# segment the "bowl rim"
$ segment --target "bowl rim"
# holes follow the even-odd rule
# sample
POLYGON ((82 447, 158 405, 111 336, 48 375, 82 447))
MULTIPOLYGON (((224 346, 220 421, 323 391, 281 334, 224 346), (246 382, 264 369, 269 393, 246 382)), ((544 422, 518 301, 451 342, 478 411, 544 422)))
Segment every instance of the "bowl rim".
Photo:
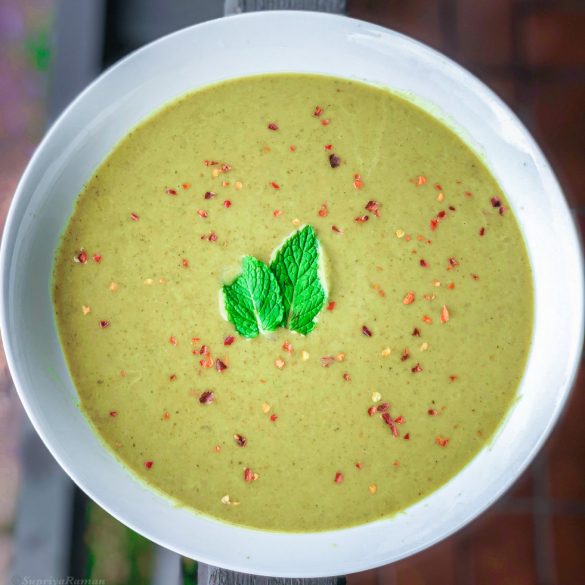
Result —
MULTIPOLYGON (((8 323, 7 287, 9 280, 8 268, 11 264, 11 257, 23 212, 30 199, 26 186, 42 152, 63 123, 92 90, 110 76, 143 54, 184 34, 199 31, 206 28, 220 26, 227 21, 259 20, 276 18, 299 17, 333 22, 352 21, 355 26, 361 26, 377 33, 396 37, 403 43, 415 46, 432 56, 434 60, 461 74, 481 90, 486 98, 509 116, 523 133, 531 152, 543 165, 554 185, 559 201, 570 218, 572 233, 568 235, 578 245, 579 283, 581 300, 577 317, 579 322, 579 344, 574 349, 568 378, 554 412, 546 425, 542 428, 539 438, 522 462, 489 498, 480 503, 463 518, 440 534, 392 561, 396 561, 421 551, 450 536, 486 510, 512 485, 532 461, 550 435, 564 408, 578 372, 584 336, 583 312, 584 262, 582 248, 579 243, 579 231, 561 187, 543 152, 528 130, 512 110, 490 89, 469 71, 438 51, 416 40, 388 28, 345 16, 305 11, 280 10, 232 15, 193 25, 164 36, 134 51, 103 72, 82 91, 65 109, 51 125, 36 149, 18 184, 6 218, 0 249, 0 290, 3 298, 0 307, 0 329, 7 361, 14 385, 27 414, 44 443, 58 463, 80 488, 109 513, 121 522, 154 542, 168 548, 168 544, 113 510, 109 503, 102 500, 91 487, 80 479, 75 469, 65 463, 59 452, 47 437, 42 422, 37 418, 29 401, 28 392, 20 377, 19 371, 24 365, 16 359, 8 323)), ((249 568, 232 563, 199 557, 201 561, 228 569, 249 572, 249 568)), ((277 574, 277 576, 298 577, 331 575, 330 570, 319 573, 296 572, 291 569, 277 574)), ((354 563, 336 574, 368 569, 384 565, 383 561, 376 564, 354 563)), ((172 546, 179 553, 189 557, 187 550, 172 546)), ((330 531, 336 533, 354 528, 330 531)), ((256 574, 268 575, 264 570, 256 574)), ((222 523, 231 528, 232 524, 222 523)))

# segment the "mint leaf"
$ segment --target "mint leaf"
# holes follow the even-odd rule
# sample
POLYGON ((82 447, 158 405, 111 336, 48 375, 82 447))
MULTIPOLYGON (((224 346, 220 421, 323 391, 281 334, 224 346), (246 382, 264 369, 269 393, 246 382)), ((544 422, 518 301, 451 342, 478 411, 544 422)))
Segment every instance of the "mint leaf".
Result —
POLYGON ((284 309, 283 326, 302 334, 306 334, 312 331, 316 324, 315 318, 322 309, 326 299, 326 292, 320 278, 319 272, 320 258, 320 246, 314 230, 311 226, 307 225, 289 237, 276 252, 270 267, 277 279, 282 295, 284 309))
POLYGON ((240 335, 251 338, 255 337, 260 333, 272 331, 279 327, 283 318, 283 307, 281 294, 277 281, 267 265, 253 257, 247 256, 243 258, 242 273, 231 284, 222 286, 225 306, 228 318, 234 325, 240 335))

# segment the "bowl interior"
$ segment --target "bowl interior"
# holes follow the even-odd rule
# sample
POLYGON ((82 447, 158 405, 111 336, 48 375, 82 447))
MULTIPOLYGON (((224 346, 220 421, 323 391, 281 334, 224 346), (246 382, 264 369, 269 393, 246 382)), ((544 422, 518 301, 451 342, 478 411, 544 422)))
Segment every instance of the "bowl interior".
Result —
POLYGON ((180 31, 138 51, 99 78, 64 113, 39 147, 19 186, 5 229, 2 250, 2 333, 12 375, 29 416, 52 453, 80 487, 118 519, 149 538, 180 553, 214 565, 252 573, 294 577, 342 574, 382 565, 418 551, 458 529, 492 503, 520 475, 550 431, 571 388, 581 347, 583 312, 583 273, 576 229, 553 173, 534 141, 508 108, 473 76, 438 53, 399 34, 360 21, 313 13, 264 12, 217 20, 180 31), (347 530, 303 535, 260 532, 223 524, 178 507, 134 478, 105 450, 78 409, 77 398, 58 343, 49 292, 53 255, 77 194, 94 169, 131 127, 164 103, 185 92, 218 80, 268 72, 313 72, 366 81, 404 92, 459 132, 471 147, 480 153, 503 188, 521 225, 532 263, 535 291, 535 326, 530 357, 517 400, 492 443, 444 487, 396 517, 347 530))

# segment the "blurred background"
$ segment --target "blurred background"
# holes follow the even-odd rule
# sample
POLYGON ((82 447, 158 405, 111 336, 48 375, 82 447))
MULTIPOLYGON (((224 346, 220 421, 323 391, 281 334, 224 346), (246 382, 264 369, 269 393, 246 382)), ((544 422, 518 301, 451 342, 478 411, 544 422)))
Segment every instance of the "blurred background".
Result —
MULTIPOLYGON (((585 230, 585 0, 308 0, 0 0, 0 220, 2 224, 21 173, 48 125, 86 84, 129 51, 177 29, 231 12, 284 5, 295 6, 307 4, 374 22, 411 36, 447 54, 474 73, 503 98, 533 132, 557 172, 578 223, 585 230)), ((585 580, 585 372, 583 365, 567 409, 549 442, 526 473, 499 502, 462 532, 414 557, 389 566, 347 577, 349 585, 579 585, 585 580)), ((196 564, 178 558, 123 527, 77 490, 48 454, 27 421, 14 390, 4 357, 0 350, 0 584, 23 585, 28 579, 69 577, 102 580, 102 585, 196 583, 196 564)))

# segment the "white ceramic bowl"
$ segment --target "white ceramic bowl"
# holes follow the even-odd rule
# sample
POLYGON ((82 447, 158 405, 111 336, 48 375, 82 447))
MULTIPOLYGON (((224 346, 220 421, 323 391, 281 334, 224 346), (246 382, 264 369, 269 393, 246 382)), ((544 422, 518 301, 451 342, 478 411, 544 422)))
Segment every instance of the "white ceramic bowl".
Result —
POLYGON ((562 192, 543 154, 519 120, 490 90, 462 68, 430 48, 389 30, 349 18, 298 12, 263 12, 216 20, 177 32, 141 49, 105 73, 77 98, 50 130, 31 161, 21 181, 9 213, 1 248, 2 333, 10 370, 26 411, 46 445, 73 480, 107 511, 138 532, 168 548, 210 564, 251 573, 294 577, 344 574, 386 564, 426 548, 465 525, 498 498, 524 470, 554 426, 572 385, 581 349, 583 314, 583 269, 577 233, 562 192), (531 352, 517 400, 495 438, 464 470, 438 491, 393 518, 345 530, 302 535, 254 531, 218 522, 178 507, 134 478, 105 450, 76 406, 77 398, 58 342, 49 292, 53 254, 80 188, 112 148, 141 118, 182 93, 219 80, 253 74, 288 71, 322 73, 379 84, 412 95, 416 102, 447 121, 485 160, 506 192, 526 239, 535 280, 535 325, 531 352))

